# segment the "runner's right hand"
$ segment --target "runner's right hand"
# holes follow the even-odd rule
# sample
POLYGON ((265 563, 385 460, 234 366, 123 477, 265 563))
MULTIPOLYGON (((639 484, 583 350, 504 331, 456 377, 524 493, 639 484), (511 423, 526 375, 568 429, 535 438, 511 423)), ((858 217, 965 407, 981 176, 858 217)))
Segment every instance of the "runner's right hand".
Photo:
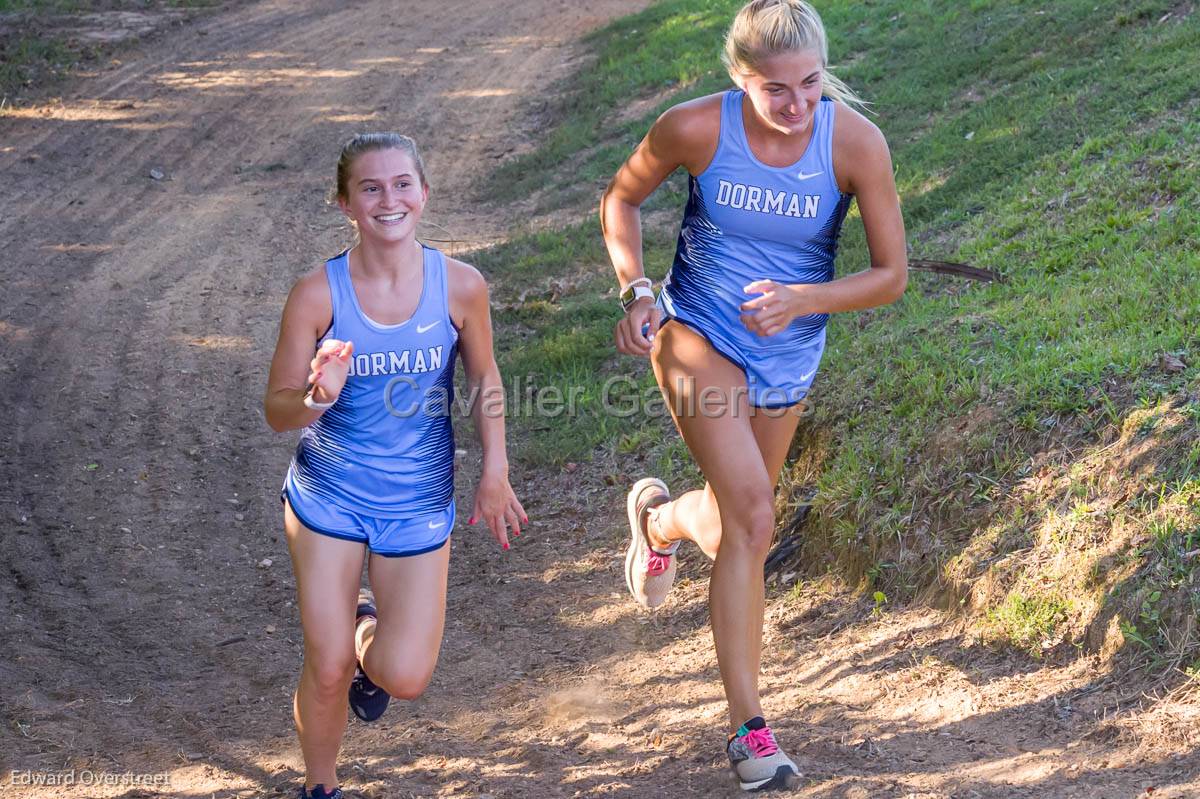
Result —
POLYGON ((319 402, 332 402, 338 397, 347 379, 350 359, 353 352, 353 343, 328 338, 322 345, 310 363, 310 372, 308 379, 314 399, 319 402))
POLYGON ((661 312, 650 297, 644 297, 638 299, 629 309, 625 316, 617 323, 615 330, 615 340, 618 351, 635 356, 648 357, 651 351, 655 334, 659 327, 661 312))

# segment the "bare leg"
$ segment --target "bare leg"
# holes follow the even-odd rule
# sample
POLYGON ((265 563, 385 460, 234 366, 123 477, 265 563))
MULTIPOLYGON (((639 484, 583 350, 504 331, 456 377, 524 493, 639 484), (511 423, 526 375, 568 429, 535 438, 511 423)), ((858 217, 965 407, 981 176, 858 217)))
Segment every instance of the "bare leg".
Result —
POLYGON ((408 557, 390 558, 372 554, 369 563, 369 575, 378 613, 378 622, 364 622, 358 638, 357 647, 364 670, 373 682, 395 698, 414 699, 421 695, 431 678, 436 664, 443 634, 450 546, 448 541, 443 547, 432 552, 408 557))
POLYGON ((710 613, 718 662, 728 702, 732 729, 762 712, 758 692, 764 605, 763 565, 774 533, 774 487, 798 420, 794 413, 772 418, 761 414, 751 417, 743 371, 716 352, 704 338, 680 324, 668 324, 659 333, 652 358, 657 378, 667 397, 678 428, 708 482, 704 491, 690 492, 655 518, 651 528, 665 538, 689 538, 716 558, 710 580, 710 613), (704 395, 725 398, 723 413, 702 412, 704 395))
POLYGON ((289 506, 285 506, 285 529, 297 584, 300 615, 304 636, 304 658, 301 676, 294 700, 294 715, 306 768, 306 788, 322 783, 329 790, 337 786, 336 760, 347 719, 347 691, 354 672, 353 623, 356 596, 361 577, 365 545, 337 539, 310 531, 297 519, 289 506))
MULTIPOLYGON (((709 482, 703 488, 689 491, 650 511, 648 534, 653 545, 665 548, 674 540, 689 540, 696 544, 710 560, 716 559, 721 537, 720 517, 716 497, 709 482)), ((749 420, 765 466, 772 481, 772 490, 776 486, 800 417, 793 409, 784 412, 756 412, 749 420)))

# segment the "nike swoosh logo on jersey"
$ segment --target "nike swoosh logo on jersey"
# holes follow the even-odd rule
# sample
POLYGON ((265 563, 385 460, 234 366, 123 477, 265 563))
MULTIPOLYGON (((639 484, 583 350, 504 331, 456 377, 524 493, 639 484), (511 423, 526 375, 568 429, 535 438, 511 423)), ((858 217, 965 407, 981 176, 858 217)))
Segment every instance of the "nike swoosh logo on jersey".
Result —
POLYGON ((802 171, 797 173, 797 178, 801 180, 806 180, 822 175, 824 171, 813 173, 806 173, 802 171))
POLYGON ((428 524, 429 529, 436 529, 440 527, 445 525, 445 521, 435 523, 431 520, 428 524))
POLYGON ((419 325, 416 327, 416 331, 419 335, 431 329, 440 323, 440 320, 438 320, 425 325, 419 325))
POLYGON ((799 381, 804 382, 808 380, 815 375, 817 370, 815 369, 808 373, 800 376, 799 381))

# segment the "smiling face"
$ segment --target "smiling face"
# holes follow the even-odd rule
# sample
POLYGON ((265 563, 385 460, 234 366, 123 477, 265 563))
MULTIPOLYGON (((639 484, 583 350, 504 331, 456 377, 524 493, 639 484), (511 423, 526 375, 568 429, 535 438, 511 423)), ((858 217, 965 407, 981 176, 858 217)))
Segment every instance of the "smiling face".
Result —
POLYGON ((423 184, 421 173, 412 156, 402 149, 389 148, 368 151, 357 156, 350 167, 344 194, 338 197, 339 207, 354 222, 363 241, 372 241, 384 244, 407 240, 414 235, 428 196, 428 187, 423 184))
POLYGON ((809 129, 817 106, 822 96, 823 59, 819 53, 803 50, 763 57, 754 70, 736 76, 737 83, 746 93, 754 109, 756 118, 766 127, 787 135, 803 133, 809 129))

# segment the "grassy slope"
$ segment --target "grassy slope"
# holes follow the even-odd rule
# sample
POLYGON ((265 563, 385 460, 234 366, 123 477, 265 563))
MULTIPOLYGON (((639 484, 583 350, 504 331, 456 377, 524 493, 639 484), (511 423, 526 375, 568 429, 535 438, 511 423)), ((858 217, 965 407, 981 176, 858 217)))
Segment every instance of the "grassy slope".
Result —
MULTIPOLYGON (((1200 17, 1187 2, 908 2, 820 3, 838 73, 870 100, 892 147, 913 256, 963 261, 1002 272, 1008 282, 982 287, 917 274, 905 299, 890 308, 835 318, 816 395, 818 414, 785 478, 785 492, 813 483, 820 489, 804 560, 811 570, 832 569, 898 596, 926 595, 975 605, 990 632, 1038 655, 1057 646, 1110 647, 1123 638, 1154 663, 1189 665, 1200 649, 1191 632, 1200 603, 1193 568, 1200 542, 1200 451, 1194 444, 1200 412, 1200 291, 1196 235, 1200 230, 1200 17), (1185 368, 1175 372, 1163 353, 1183 358, 1185 368)), ((527 459, 552 465, 602 451, 678 470, 681 449, 662 418, 615 419, 598 411, 604 378, 632 370, 643 388, 652 384, 644 368, 612 351, 613 284, 595 224, 527 236, 475 257, 480 266, 526 292, 497 295, 502 367, 508 377, 532 374, 537 385, 583 386, 578 416, 515 421, 528 436, 527 459)), ((717 60, 720 37, 738 2, 668 0, 596 34, 597 63, 576 77, 560 110, 562 121, 537 150, 501 167, 488 190, 497 196, 539 193, 545 205, 593 205, 604 182, 663 107, 728 85, 717 60)), ((863 268, 867 258, 861 227, 851 213, 839 258, 840 275, 863 268)), ((673 230, 648 233, 647 270, 659 277, 670 262, 673 230)), ((681 206, 679 176, 650 200, 650 208, 681 206)))
POLYGON ((72 29, 80 15, 97 12, 127 10, 145 12, 160 8, 184 8, 215 6, 220 0, 65 0, 0 0, 0 100, 8 101, 29 94, 36 96, 55 87, 60 80, 79 66, 119 47, 82 43, 72 29))

